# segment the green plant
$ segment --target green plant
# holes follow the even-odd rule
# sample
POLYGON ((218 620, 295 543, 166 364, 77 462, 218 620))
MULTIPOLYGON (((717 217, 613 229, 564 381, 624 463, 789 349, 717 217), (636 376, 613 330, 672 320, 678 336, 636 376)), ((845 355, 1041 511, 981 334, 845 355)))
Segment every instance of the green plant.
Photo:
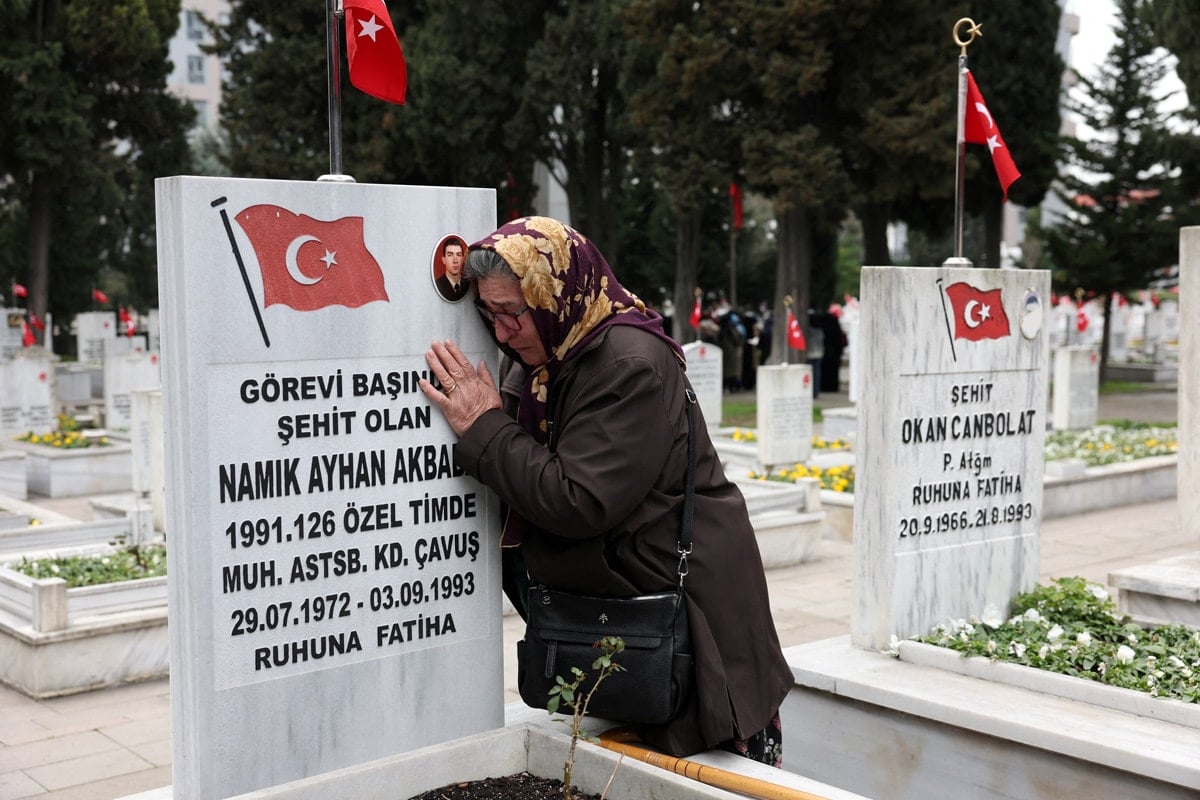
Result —
POLYGON ((1188 702, 1200 702, 1200 631, 1179 624, 1144 628, 1119 614, 1105 588, 1079 577, 1063 578, 1017 596, 1013 602, 1012 616, 1006 620, 992 609, 984 612, 983 618, 957 619, 936 627, 930 635, 915 640, 952 649, 969 656, 983 656, 995 661, 1014 663, 1188 702))
MULTIPOLYGON (((614 673, 625 670, 613 658, 625 649, 623 638, 616 636, 607 636, 592 645, 602 651, 592 665, 592 669, 598 672, 588 691, 583 695, 581 688, 589 675, 577 667, 571 667, 572 678, 569 682, 561 676, 556 676, 556 684, 549 692, 548 713, 556 713, 563 704, 572 709, 571 725, 571 741, 564 765, 563 790, 564 800, 571 800, 571 789, 575 751, 579 738, 583 736, 582 725, 589 703, 602 682, 614 673)), ((591 741, 595 741, 594 737, 584 737, 591 741)))
POLYGON ((1115 425, 1105 424, 1082 430, 1053 431, 1046 434, 1044 460, 1082 459, 1089 467, 1128 461, 1154 456, 1175 454, 1178 450, 1178 433, 1176 427, 1123 422, 1115 425))
POLYGON ((63 578, 70 588, 161 576, 166 574, 166 551, 163 545, 137 545, 125 547, 109 554, 36 559, 32 560, 22 557, 20 561, 9 565, 11 569, 34 578, 63 578))

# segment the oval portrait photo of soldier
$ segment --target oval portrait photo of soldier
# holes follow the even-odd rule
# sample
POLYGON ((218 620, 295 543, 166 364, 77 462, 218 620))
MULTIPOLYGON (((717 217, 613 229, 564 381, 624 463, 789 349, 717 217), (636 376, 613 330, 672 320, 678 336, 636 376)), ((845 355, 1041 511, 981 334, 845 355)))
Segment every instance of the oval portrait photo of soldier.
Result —
POLYGON ((463 266, 465 261, 467 248, 462 237, 452 234, 442 238, 435 251, 432 266, 432 275, 435 287, 440 296, 448 302, 457 302, 467 295, 468 287, 463 277, 463 266))

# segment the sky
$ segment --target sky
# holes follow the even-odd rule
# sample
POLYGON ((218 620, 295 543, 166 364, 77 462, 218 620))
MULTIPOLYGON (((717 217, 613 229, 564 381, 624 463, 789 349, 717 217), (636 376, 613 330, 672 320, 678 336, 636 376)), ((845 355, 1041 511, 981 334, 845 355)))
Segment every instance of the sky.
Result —
POLYGON ((1115 19, 1115 7, 1111 0, 1081 0, 1075 3, 1075 12, 1080 18, 1079 32, 1071 39, 1071 66, 1087 77, 1095 67, 1102 63, 1114 41, 1112 29, 1115 19))
MULTIPOLYGON (((1113 0, 1076 0, 1073 4, 1075 13, 1080 17, 1079 32, 1071 39, 1070 66, 1085 77, 1095 77, 1097 68, 1101 65, 1116 40, 1112 29, 1116 19, 1116 9, 1113 0)), ((1168 99, 1163 108, 1170 111, 1178 110, 1186 107, 1186 95, 1173 67, 1174 59, 1170 58, 1170 70, 1159 88, 1163 93, 1174 92, 1173 96, 1168 99)), ((1092 132, 1085 125, 1080 125, 1075 133, 1082 138, 1090 138, 1092 132)))

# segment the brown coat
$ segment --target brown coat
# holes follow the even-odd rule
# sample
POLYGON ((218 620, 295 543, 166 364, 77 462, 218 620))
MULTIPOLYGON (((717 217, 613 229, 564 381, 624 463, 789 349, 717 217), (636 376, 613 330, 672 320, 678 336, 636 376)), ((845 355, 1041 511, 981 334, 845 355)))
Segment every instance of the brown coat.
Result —
MULTIPOLYGON (((540 445, 499 409, 485 413, 460 439, 458 462, 541 530, 529 531, 521 547, 532 581, 583 594, 621 596, 668 590, 676 585, 677 543, 687 457, 684 372, 668 346, 648 333, 617 325, 565 366, 550 387, 551 450, 540 445)), ((747 737, 764 729, 779 707, 792 681, 771 617, 762 563, 743 497, 726 476, 696 406, 697 459, 694 547, 685 584, 696 663, 696 694, 672 723, 641 730, 644 740, 678 756, 698 752, 735 737, 747 737)))

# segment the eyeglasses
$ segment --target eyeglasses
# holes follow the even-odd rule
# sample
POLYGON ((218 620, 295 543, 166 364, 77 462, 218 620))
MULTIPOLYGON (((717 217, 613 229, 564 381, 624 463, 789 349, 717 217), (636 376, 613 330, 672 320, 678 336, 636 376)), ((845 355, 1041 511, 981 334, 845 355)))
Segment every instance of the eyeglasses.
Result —
POLYGON ((498 322, 507 330, 514 333, 519 331, 521 327, 520 317, 532 309, 527 303, 521 310, 514 313, 506 312, 496 312, 489 309, 480 301, 476 300, 474 304, 476 309, 484 321, 489 324, 494 324, 498 322))

